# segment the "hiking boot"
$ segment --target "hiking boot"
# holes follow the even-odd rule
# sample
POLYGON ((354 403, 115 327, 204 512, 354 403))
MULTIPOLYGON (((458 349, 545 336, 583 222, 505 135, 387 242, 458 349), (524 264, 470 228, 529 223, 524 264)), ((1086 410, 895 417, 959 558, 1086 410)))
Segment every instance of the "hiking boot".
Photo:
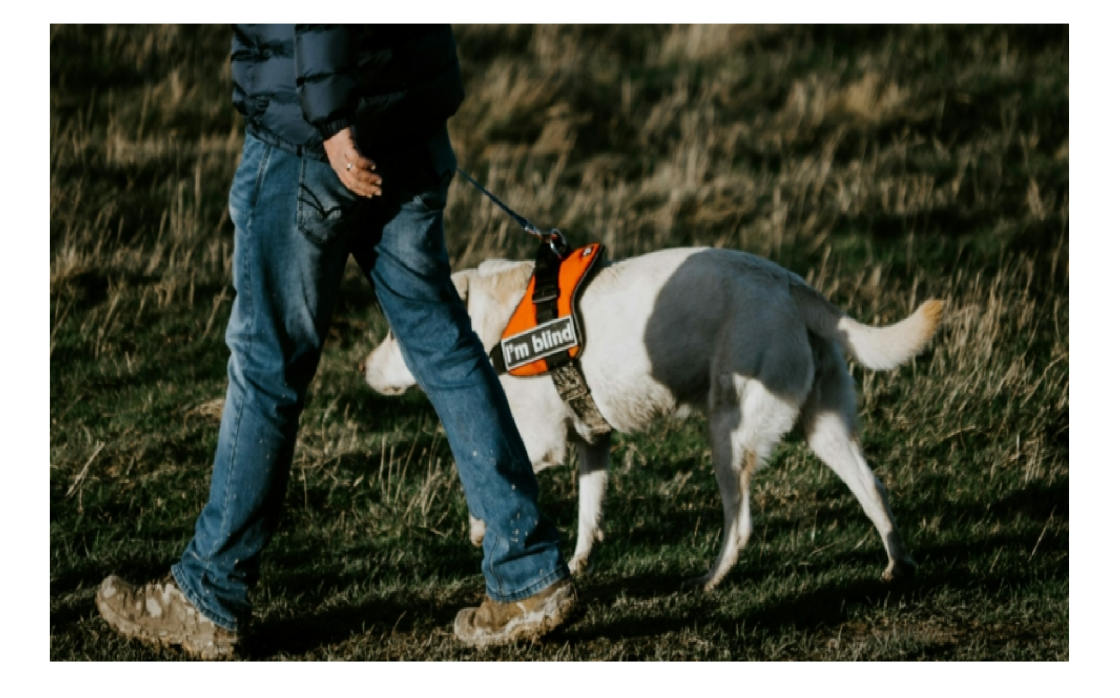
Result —
POLYGON ((102 616, 112 628, 126 637, 138 639, 147 643, 160 646, 179 645, 190 655, 203 659, 218 659, 231 657, 238 638, 237 633, 219 627, 200 613, 187 599, 179 588, 170 573, 164 580, 140 586, 131 584, 114 575, 105 578, 96 595, 97 606, 102 616))
POLYGON ((563 579, 533 596, 519 601, 504 603, 487 598, 479 608, 465 608, 458 613, 454 625, 455 637, 466 643, 479 648, 510 643, 522 639, 532 641, 537 640, 564 622, 576 607, 577 597, 575 586, 570 579, 563 579))

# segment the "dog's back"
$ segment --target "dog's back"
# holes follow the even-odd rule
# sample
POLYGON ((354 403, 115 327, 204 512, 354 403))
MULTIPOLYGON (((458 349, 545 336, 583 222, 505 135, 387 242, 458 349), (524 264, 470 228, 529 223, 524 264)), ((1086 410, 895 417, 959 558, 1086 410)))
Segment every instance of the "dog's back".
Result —
POLYGON ((723 374, 742 374, 763 378, 776 393, 803 394, 808 388, 804 377, 811 372, 811 353, 803 319, 789 289, 798 277, 768 261, 742 252, 703 248, 664 250, 615 263, 598 274, 585 293, 581 304, 587 334, 583 363, 593 394, 605 396, 600 408, 610 423, 623 431, 642 430, 652 418, 674 413, 682 407, 709 408, 713 381, 723 374))
POLYGON ((581 303, 587 335, 583 363, 593 394, 608 396, 600 407, 611 424, 624 431, 641 430, 651 418, 673 413, 683 406, 707 408, 712 399, 712 383, 722 374, 745 374, 762 380, 772 392, 800 402, 810 385, 805 378, 813 373, 809 332, 835 342, 870 368, 890 368, 920 352, 936 328, 942 308, 938 301, 927 302, 910 319, 886 328, 870 328, 846 316, 797 275, 767 260, 739 251, 705 248, 667 249, 614 263, 602 270, 586 290, 581 303))

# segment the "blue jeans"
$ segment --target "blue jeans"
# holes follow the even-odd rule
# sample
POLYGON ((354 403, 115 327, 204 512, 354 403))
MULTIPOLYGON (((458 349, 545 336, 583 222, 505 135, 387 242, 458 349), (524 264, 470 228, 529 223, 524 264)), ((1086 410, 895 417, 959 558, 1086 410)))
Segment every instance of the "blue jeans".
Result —
POLYGON ((222 627, 235 631, 251 617, 249 593, 258 578, 261 553, 276 530, 285 494, 305 394, 317 368, 347 258, 352 252, 372 285, 409 366, 444 425, 471 513, 487 523, 482 568, 489 597, 502 602, 527 598, 569 575, 554 524, 537 509, 537 482, 499 382, 450 279, 450 267, 444 241, 443 212, 455 159, 445 129, 420 143, 371 154, 385 180, 384 196, 365 202, 345 189, 329 165, 267 144, 248 134, 230 195, 230 213, 236 229, 232 272, 236 296, 225 337, 229 348, 228 385, 208 501, 196 524, 194 538, 172 571, 183 593, 203 614, 222 627))

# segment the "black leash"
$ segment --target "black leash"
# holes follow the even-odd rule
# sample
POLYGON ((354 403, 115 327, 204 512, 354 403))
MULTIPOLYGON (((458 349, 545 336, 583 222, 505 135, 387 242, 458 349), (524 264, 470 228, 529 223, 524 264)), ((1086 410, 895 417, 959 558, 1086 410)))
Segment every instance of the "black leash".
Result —
POLYGON ((542 244, 547 244, 556 256, 562 259, 566 257, 570 250, 567 241, 559 230, 554 228, 549 233, 545 233, 540 230, 530 221, 514 211, 464 171, 457 167, 457 171, 466 179, 493 202, 503 211, 512 218, 528 233, 538 238, 542 244))

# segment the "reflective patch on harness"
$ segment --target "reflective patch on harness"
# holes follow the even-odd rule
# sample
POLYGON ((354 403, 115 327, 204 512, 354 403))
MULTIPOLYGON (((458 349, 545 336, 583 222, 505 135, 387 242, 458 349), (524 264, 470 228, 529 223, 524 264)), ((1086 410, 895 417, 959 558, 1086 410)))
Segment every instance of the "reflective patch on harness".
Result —
POLYGON ((507 369, 512 370, 548 356, 566 351, 578 345, 575 325, 571 316, 567 316, 540 325, 530 330, 502 340, 501 346, 507 369))

